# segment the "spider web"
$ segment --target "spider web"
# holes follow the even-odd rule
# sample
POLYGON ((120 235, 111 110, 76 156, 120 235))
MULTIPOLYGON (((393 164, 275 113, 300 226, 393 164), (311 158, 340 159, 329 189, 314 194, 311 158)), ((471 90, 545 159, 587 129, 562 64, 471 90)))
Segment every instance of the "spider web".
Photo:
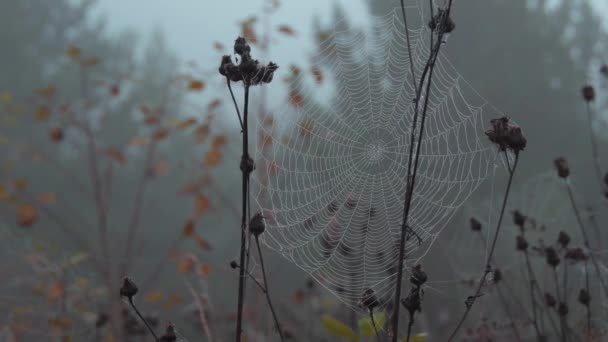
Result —
MULTIPOLYGON (((263 236, 264 243, 304 270, 348 305, 355 308, 363 292, 371 287, 383 306, 389 303, 395 286, 399 239, 401 231, 415 93, 409 65, 413 65, 419 79, 428 58, 430 30, 426 29, 428 14, 416 3, 408 3, 407 10, 410 29, 412 61, 408 56, 401 9, 397 8, 371 19, 369 31, 353 29, 345 18, 338 18, 333 28, 318 34, 318 51, 312 56, 313 72, 309 73, 293 67, 288 78, 289 100, 275 110, 281 116, 263 115, 257 125, 259 139, 256 151, 256 169, 252 181, 254 198, 266 218, 267 232, 263 236), (328 75, 329 80, 321 80, 320 75, 328 75)), ((497 153, 483 134, 489 118, 502 115, 469 86, 444 56, 440 56, 433 76, 424 136, 421 143, 419 166, 408 223, 418 239, 409 239, 406 244, 406 269, 422 258, 455 211, 491 173, 497 153)))

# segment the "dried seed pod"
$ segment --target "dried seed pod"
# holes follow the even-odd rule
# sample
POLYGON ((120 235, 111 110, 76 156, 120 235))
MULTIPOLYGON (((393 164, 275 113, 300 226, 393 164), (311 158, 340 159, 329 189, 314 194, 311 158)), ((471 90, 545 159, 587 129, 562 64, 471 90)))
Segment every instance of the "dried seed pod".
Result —
POLYGON ((567 160, 563 157, 559 157, 554 160, 554 164, 557 171, 559 177, 562 178, 566 178, 570 175, 570 171, 567 160))
POLYGON ((524 225, 526 221, 527 217, 524 215, 518 210, 515 210, 512 212, 513 216, 513 220, 514 224, 521 228, 523 230, 524 225))
POLYGON ((546 249, 545 247, 545 255, 547 264, 555 268, 556 267, 560 264, 560 258, 555 248, 551 247, 547 247, 546 249))
POLYGON ((510 120, 508 117, 504 116, 503 117, 490 120, 491 126, 485 133, 492 142, 498 145, 500 151, 504 151, 508 149, 516 153, 522 151, 526 146, 527 140, 523 135, 521 128, 510 120))
POLYGON ((525 238, 521 235, 518 235, 516 238, 516 250, 521 251, 523 251, 522 252, 527 250, 529 246, 529 244, 525 238))
POLYGON ((568 315, 569 309, 567 304, 563 302, 560 302, 558 308, 558 314, 562 317, 564 317, 568 315))
POLYGON ((359 306, 366 309, 370 311, 374 309, 375 307, 379 306, 379 302, 377 298, 373 289, 369 288, 363 292, 363 293, 361 298, 359 302, 359 306))
POLYGON ((257 237, 263 233, 264 233, 265 229, 265 223, 263 215, 260 213, 256 213, 252 218, 249 224, 249 229, 250 233, 257 237))
POLYGON ((591 297, 589 293, 586 289, 580 289, 578 296, 578 300, 582 305, 587 306, 590 304, 591 297))
POLYGON ((234 260, 233 259, 230 263, 230 267, 233 269, 235 269, 239 267, 237 262, 234 260))
POLYGON ((567 247, 567 246, 571 240, 569 235, 565 232, 564 231, 560 231, 558 237, 558 242, 563 248, 567 247))
POLYGON ((494 269, 493 274, 493 281, 496 285, 497 284, 503 279, 502 271, 501 273, 500 269, 494 269))
POLYGON ((417 264, 417 265, 413 267, 411 276, 410 277, 410 282, 414 285, 418 287, 422 285, 427 281, 428 277, 426 273, 422 270, 422 268, 421 264, 417 264))
POLYGON ((175 326, 171 323, 169 323, 166 328, 165 333, 158 339, 162 342, 173 342, 177 341, 176 331, 175 330, 175 326))
POLYGON ((544 294, 545 304, 549 307, 554 307, 556 304, 556 299, 550 293, 546 293, 544 294))
POLYGON ((481 231, 482 227, 482 225, 480 221, 473 217, 471 217, 470 220, 470 227, 472 231, 477 232, 481 231))
POLYGON ((422 302, 420 294, 420 289, 418 288, 411 288, 410 292, 406 298, 401 298, 401 302, 404 307, 411 314, 409 315, 413 315, 416 311, 421 312, 421 306, 422 302))
POLYGON ((138 292, 138 288, 134 282, 128 277, 124 277, 122 283, 122 285, 120 289, 120 296, 128 298, 130 301, 138 292))
POLYGON ((591 102, 595 100, 595 91, 594 87, 590 85, 587 85, 582 88, 582 93, 583 97, 586 102, 591 102))

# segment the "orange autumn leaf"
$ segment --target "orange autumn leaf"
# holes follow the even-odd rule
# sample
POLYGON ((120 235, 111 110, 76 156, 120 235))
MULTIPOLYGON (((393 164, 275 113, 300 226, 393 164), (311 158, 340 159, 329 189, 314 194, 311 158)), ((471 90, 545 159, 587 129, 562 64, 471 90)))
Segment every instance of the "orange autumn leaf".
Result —
POLYGON ((188 183, 178 190, 178 194, 181 195, 190 195, 198 193, 202 185, 197 182, 191 182, 193 183, 188 183))
POLYGON ((193 220, 188 220, 184 225, 182 232, 183 236, 187 237, 191 237, 194 235, 195 229, 195 224, 193 220))
POLYGON ((166 162, 162 161, 161 161, 154 165, 153 169, 154 175, 159 176, 164 175, 167 173, 168 167, 166 162))
POLYGON ((197 216, 200 216, 207 212, 210 207, 210 203, 209 199, 205 196, 201 194, 197 194, 196 198, 195 199, 195 212, 197 216))
POLYGON ((227 144, 228 140, 226 136, 224 135, 217 135, 219 136, 215 136, 212 143, 212 147, 215 149, 216 149, 226 144, 227 144))
POLYGON ((275 161, 271 161, 273 162, 270 162, 268 168, 268 172, 269 176, 275 176, 277 175, 279 171, 279 167, 277 163, 275 161))
POLYGON ((312 73, 315 80, 317 84, 321 84, 323 82, 324 76, 320 69, 319 69, 316 67, 312 67, 311 69, 311 73, 312 73))
POLYGON ((98 58, 94 57, 93 57, 86 59, 81 62, 82 65, 86 67, 91 67, 96 65, 100 62, 98 58))
POLYGON ((177 271, 181 273, 188 273, 192 271, 193 271, 194 267, 197 262, 197 258, 192 255, 187 255, 182 258, 178 264, 177 271))
POLYGON ((144 300, 148 302, 153 303, 160 302, 163 298, 163 293, 159 291, 149 291, 151 292, 147 292, 144 296, 144 300))
POLYGON ((193 91, 201 91, 204 89, 205 85, 205 83, 201 80, 194 79, 190 81, 188 88, 193 91))
POLYGON ((169 130, 167 129, 160 129, 153 133, 153 139, 157 141, 161 141, 165 139, 169 136, 169 130))
POLYGON ((56 198, 54 194, 52 193, 46 192, 48 193, 42 193, 37 196, 37 200, 40 204, 44 205, 48 205, 53 204, 56 202, 56 198))
POLYGON ((149 143, 148 139, 141 137, 135 137, 130 140, 129 145, 136 146, 144 146, 148 144, 149 143))
POLYGON ((73 59, 77 59, 79 58, 81 54, 81 50, 78 47, 71 45, 67 48, 66 53, 66 54, 69 58, 73 59))
POLYGON ((102 149, 98 152, 101 154, 107 157, 121 165, 125 165, 127 161, 124 155, 115 147, 107 147, 109 148, 102 149))
POLYGON ((257 36, 254 30, 253 29, 253 24, 257 21, 257 17, 250 17, 250 18, 242 22, 241 23, 241 36, 245 38, 249 44, 256 44, 257 42, 257 36))
POLYGON ((200 144, 204 143, 210 132, 210 128, 209 124, 205 124, 200 126, 195 130, 195 139, 196 143, 200 144))
POLYGON ((273 117, 269 115, 263 121, 262 125, 267 128, 269 128, 273 126, 274 125, 274 121, 273 117))
POLYGON ((145 119, 144 120, 145 124, 150 125, 156 125, 160 123, 160 118, 156 115, 146 115, 145 119))
POLYGON ((205 264, 207 263, 200 265, 199 269, 198 267, 198 272, 200 276, 204 277, 208 277, 212 271, 212 266, 209 264, 205 264))
POLYGON ((17 224, 22 227, 28 227, 34 224, 38 221, 39 217, 38 210, 33 206, 29 204, 23 204, 18 207, 17 212, 17 224))
POLYGON ((62 141, 64 137, 64 134, 62 128, 58 127, 54 127, 56 128, 51 128, 49 131, 49 137, 53 143, 54 142, 57 143, 62 141))
POLYGON ((48 318, 48 324, 53 328, 63 331, 67 330, 71 327, 73 322, 72 320, 68 318, 63 318, 56 317, 52 318, 48 318))
POLYGON ((180 121, 176 124, 176 128, 180 130, 183 130, 192 126, 196 124, 197 122, 198 121, 194 118, 188 118, 181 121, 180 121))
POLYGON ((47 121, 51 114, 51 110, 46 106, 40 106, 38 107, 37 107, 34 113, 35 118, 40 121, 47 121))
POLYGON ((17 179, 13 182, 15 189, 19 190, 23 190, 27 188, 28 184, 27 180, 23 179, 17 179))
POLYGON ((223 52, 224 50, 224 45, 222 43, 215 41, 213 44, 214 49, 220 52, 223 52))
POLYGON ((295 36, 296 34, 294 30, 289 25, 283 24, 278 27, 278 31, 287 35, 291 36, 295 36))
POLYGON ((58 281, 54 281, 56 282, 51 283, 48 288, 47 291, 47 299, 51 302, 53 302, 63 297, 65 293, 65 287, 63 283, 58 281))
POLYGON ((219 164, 221 160, 221 151, 218 151, 220 150, 216 148, 211 150, 206 154, 205 163, 209 166, 215 166, 219 164))
POLYGON ((314 125, 314 124, 313 120, 309 119, 304 119, 299 123, 300 133, 301 135, 306 136, 310 135, 312 132, 314 125))
POLYGON ((139 108, 142 113, 148 115, 152 113, 152 110, 146 105, 140 105, 140 108, 139 108))
POLYGON ((196 235, 195 234, 194 239, 201 250, 203 250, 207 251, 211 250, 211 246, 209 242, 205 239, 202 237, 198 235, 196 235))
POLYGON ((291 91, 289 97, 289 102, 293 107, 297 108, 301 108, 303 105, 304 99, 302 95, 301 95, 296 91, 291 91))
POLYGON ((297 304, 301 304, 305 302, 306 296, 303 290, 299 289, 293 294, 293 298, 294 300, 297 304))
POLYGON ((41 88, 37 90, 37 93, 39 96, 46 97, 48 98, 53 96, 56 92, 56 88, 53 84, 49 84, 48 86, 41 88))
POLYGON ((169 310, 173 309, 176 306, 181 303, 181 299, 178 295, 174 294, 170 294, 168 299, 167 299, 163 305, 163 307, 165 310, 169 310))
POLYGON ((261 136, 260 141, 260 145, 263 147, 270 145, 272 145, 273 141, 272 136, 268 134, 265 134, 261 136))
POLYGON ((218 108, 221 104, 221 100, 217 98, 213 99, 208 105, 208 110, 211 111, 212 111, 218 108))

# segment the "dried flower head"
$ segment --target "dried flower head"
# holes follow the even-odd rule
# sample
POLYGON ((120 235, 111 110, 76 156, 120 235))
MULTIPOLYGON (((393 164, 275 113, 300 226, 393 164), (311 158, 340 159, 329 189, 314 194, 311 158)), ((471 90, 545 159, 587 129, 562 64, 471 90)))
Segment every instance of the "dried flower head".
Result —
POLYGON ((526 148, 527 141, 522 132, 521 128, 510 120, 508 117, 504 116, 503 117, 491 120, 490 122, 491 126, 485 133, 492 142, 498 145, 500 151, 511 150, 515 153, 518 153, 526 148))
POLYGON ((578 296, 578 300, 582 305, 587 306, 590 304, 591 297, 589 293, 586 289, 580 289, 578 296))
POLYGON ((582 248, 578 247, 574 248, 568 248, 564 256, 566 259, 571 261, 575 263, 578 262, 584 262, 588 260, 588 256, 585 253, 582 248))
POLYGON ((545 255, 547 264, 554 268, 558 266, 560 262, 560 258, 555 248, 551 247, 546 247, 545 250, 545 255))
POLYGON ((233 259, 230 263, 230 267, 233 269, 239 268, 238 267, 238 263, 234 260, 233 259))
POLYGON ((560 231, 558 237, 558 242, 563 248, 567 247, 567 246, 571 240, 569 235, 565 232, 564 231, 560 231))
POLYGON ((138 292, 138 288, 134 282, 128 277, 124 276, 126 277, 123 277, 122 285, 120 289, 120 296, 128 298, 130 301, 138 292))
POLYGON ((417 311, 421 312, 422 299, 421 296, 421 290, 416 287, 411 288, 410 292, 406 298, 401 298, 401 302, 405 309, 412 315, 417 311))
POLYGON ((257 84, 269 83, 273 80, 274 72, 279 68, 275 63, 271 62, 267 64, 261 64, 250 56, 251 48, 247 43, 245 38, 239 37, 235 40, 234 49, 234 53, 240 56, 240 63, 237 65, 233 63, 232 58, 228 55, 223 55, 219 69, 219 73, 234 82, 243 81, 246 86, 259 85, 257 84))
POLYGON ((522 231, 527 218, 525 215, 523 215, 519 210, 515 210, 512 212, 513 216, 513 220, 514 224, 518 226, 522 231))
POLYGON ((594 87, 590 85, 587 85, 582 88, 582 93, 583 97, 586 102, 591 102, 595 100, 595 91, 594 87))
POLYGON ((263 233, 264 233, 265 229, 265 222, 262 213, 256 213, 251 219, 249 223, 249 229, 250 233, 257 237, 263 233))
POLYGON ((562 178, 566 178, 570 175, 570 171, 567 160, 563 157, 559 157, 554 160, 554 164, 557 171, 559 177, 562 178))
POLYGON ((418 264, 412 268, 412 273, 410 277, 410 282, 415 286, 419 287, 421 286, 427 281, 428 277, 426 273, 422 270, 422 268, 421 264, 418 264))
POLYGON ((563 302, 560 302, 558 308, 558 314, 562 317, 564 317, 568 315, 569 309, 567 304, 563 302))
POLYGON ((471 217, 470 220, 470 227, 472 231, 477 232, 481 231, 482 227, 482 225, 480 221, 473 217, 471 217))
POLYGON ((177 341, 177 337, 175 329, 175 326, 171 323, 169 323, 166 328, 165 333, 158 339, 162 342, 173 342, 177 341))
POLYGON ((529 244, 526 239, 522 235, 518 235, 516 238, 516 250, 521 251, 525 251, 528 249, 529 245, 529 244))
POLYGON ((545 304, 549 307, 554 307, 556 304, 556 300, 553 295, 549 294, 551 293, 546 293, 544 294, 545 304))
POLYGON ((429 20, 428 27, 432 30, 437 30, 437 33, 451 33, 455 28, 455 23, 449 15, 447 9, 440 8, 430 21, 429 20))
POLYGON ((374 309, 375 307, 379 306, 379 302, 376 295, 374 290, 370 288, 367 288, 363 293, 359 302, 359 306, 370 311, 374 309))

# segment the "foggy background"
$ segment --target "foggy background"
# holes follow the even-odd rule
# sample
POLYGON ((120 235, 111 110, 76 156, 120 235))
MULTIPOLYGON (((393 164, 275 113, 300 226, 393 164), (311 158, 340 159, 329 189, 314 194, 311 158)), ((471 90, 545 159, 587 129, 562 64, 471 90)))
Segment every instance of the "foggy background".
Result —
MULTIPOLYGON (((221 56, 232 52, 233 40, 242 33, 249 17, 257 38, 271 37, 267 47, 253 45, 253 55, 263 61, 273 60, 280 66, 274 83, 257 90, 251 108, 279 108, 288 101, 283 81, 295 65, 306 71, 317 48, 315 36, 323 28, 331 28, 336 14, 343 10, 352 27, 365 27, 372 13, 382 13, 399 5, 397 0, 281 1, 277 11, 263 14, 270 1, 152 0, 148 1, 4 0, 0 5, 0 103, 0 255, 7 265, 0 268, 0 340, 36 341, 70 335, 77 341, 94 341, 101 334, 94 326, 101 312, 119 311, 115 302, 120 277, 125 273, 137 280, 141 292, 140 309, 158 316, 160 332, 168 320, 177 324, 184 339, 198 342, 204 334, 197 311, 202 302, 214 335, 220 340, 231 340, 236 304, 237 270, 230 269, 229 262, 238 258, 238 228, 240 221, 240 133, 224 80, 217 72, 221 56), (113 270, 109 276, 95 260, 107 260, 113 270), (279 33, 278 26, 287 24, 295 34, 279 33), (105 243, 98 235, 99 227, 105 227, 107 237, 105 243), (196 233, 184 233, 191 221, 196 233), (138 233, 130 240, 125 232, 134 230, 138 233), (201 300, 198 304, 191 292, 199 293, 201 300)), ((601 160, 607 145, 606 81, 598 73, 601 64, 608 62, 608 2, 602 1, 455 0, 453 17, 457 27, 442 50, 462 76, 491 104, 522 125, 529 142, 522 156, 509 209, 526 209, 554 233, 574 223, 564 191, 552 176, 553 159, 562 155, 570 161, 577 198, 586 207, 603 209, 594 212, 598 221, 607 220, 592 164, 586 112, 579 90, 588 82, 599 86, 592 127, 598 139, 601 160)), ((431 341, 443 341, 463 308, 463 300, 471 291, 465 282, 482 272, 486 246, 468 231, 468 218, 474 216, 489 224, 505 185, 505 171, 498 168, 454 216, 423 262, 430 278, 421 316, 416 321, 415 332, 427 332, 431 341)), ((358 317, 321 287, 307 288, 308 275, 272 251, 265 249, 273 292, 283 323, 300 340, 333 340, 324 335, 318 319, 322 311, 354 325, 358 317)), ((263 296, 249 283, 246 333, 262 342, 273 329, 263 296)), ((483 319, 506 324, 491 305, 479 300, 465 327, 477 328, 483 319)), ((496 259, 508 267, 516 233, 509 216, 496 259)))

